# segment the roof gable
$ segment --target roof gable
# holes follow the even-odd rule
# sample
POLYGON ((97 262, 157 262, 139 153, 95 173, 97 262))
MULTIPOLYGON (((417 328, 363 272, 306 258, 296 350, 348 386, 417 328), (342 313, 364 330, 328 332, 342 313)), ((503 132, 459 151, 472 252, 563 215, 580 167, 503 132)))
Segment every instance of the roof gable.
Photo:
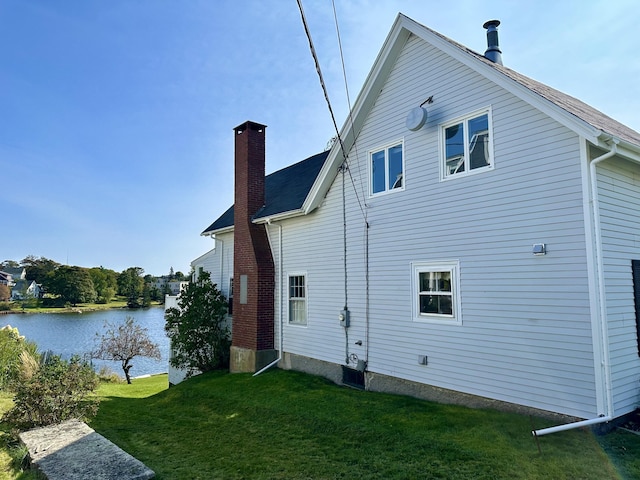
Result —
MULTIPOLYGON (((295 164, 275 172, 265 177, 265 205, 254 215, 253 220, 259 222, 276 216, 294 214, 299 212, 329 153, 326 151, 307 158, 295 164)), ((202 232, 202 235, 209 235, 232 228, 234 224, 234 207, 232 206, 202 232)))
POLYGON ((600 112, 581 101, 487 59, 482 55, 428 28, 399 13, 379 53, 349 116, 341 131, 342 145, 337 141, 302 208, 306 214, 318 207, 332 183, 338 168, 344 160, 343 147, 345 152, 350 152, 373 106, 397 59, 410 36, 415 35, 488 79, 523 100, 584 138, 597 145, 603 145, 613 137, 624 143, 630 154, 640 159, 640 134, 600 112))

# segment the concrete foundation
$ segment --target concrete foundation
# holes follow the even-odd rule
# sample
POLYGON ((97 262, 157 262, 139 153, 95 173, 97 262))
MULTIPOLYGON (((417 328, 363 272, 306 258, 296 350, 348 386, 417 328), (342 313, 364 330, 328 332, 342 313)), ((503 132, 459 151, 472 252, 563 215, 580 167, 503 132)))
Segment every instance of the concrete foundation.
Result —
POLYGON ((230 373, 252 373, 258 371, 278 358, 278 351, 274 349, 264 350, 258 350, 258 351, 235 346, 232 346, 230 350, 230 373))
MULTIPOLYGON (((402 379, 372 372, 365 371, 365 389, 371 391, 405 395, 425 400, 446 404, 452 404, 476 408, 494 409, 500 411, 535 416, 563 423, 567 423, 578 420, 577 418, 557 413, 502 401, 441 388, 430 385, 402 379)), ((283 369, 300 371, 311 374, 322 376, 338 384, 343 385, 341 365, 323 361, 285 352, 278 366, 283 369)))

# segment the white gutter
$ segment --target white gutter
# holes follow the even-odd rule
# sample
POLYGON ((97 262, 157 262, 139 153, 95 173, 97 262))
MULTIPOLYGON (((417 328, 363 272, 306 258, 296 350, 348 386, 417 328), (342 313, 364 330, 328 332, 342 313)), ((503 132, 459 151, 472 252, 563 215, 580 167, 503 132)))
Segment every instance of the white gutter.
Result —
MULTIPOLYGON (((279 284, 278 288, 279 318, 280 325, 279 326, 279 346, 278 357, 272 362, 253 374, 253 376, 256 376, 276 365, 282 360, 283 350, 283 301, 282 297, 283 291, 283 262, 282 229, 282 225, 279 223, 275 224, 279 231, 279 243, 278 266, 279 284)), ((267 226, 265 227, 269 241, 272 247, 271 238, 267 226)), ((271 219, 267 219, 267 225, 271 225, 271 219)))
POLYGON ((599 314, 601 367, 603 371, 603 383, 602 388, 605 394, 604 399, 606 413, 595 418, 532 431, 533 436, 537 437, 557 432, 612 421, 613 414, 612 384, 610 366, 610 358, 608 340, 608 324, 605 299, 605 289, 600 218, 596 170, 596 166, 603 161, 617 155, 617 139, 611 139, 612 147, 609 151, 591 161, 589 167, 592 210, 594 223, 596 263, 599 301, 599 314))

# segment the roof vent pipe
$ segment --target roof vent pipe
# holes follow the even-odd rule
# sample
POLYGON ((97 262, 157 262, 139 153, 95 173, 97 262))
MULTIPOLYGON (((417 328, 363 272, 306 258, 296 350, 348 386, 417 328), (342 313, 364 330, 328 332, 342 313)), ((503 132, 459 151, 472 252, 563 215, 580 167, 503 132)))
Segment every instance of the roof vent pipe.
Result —
POLYGON ((485 58, 493 62, 498 64, 503 65, 501 54, 502 53, 499 47, 498 34, 497 28, 500 24, 500 20, 491 20, 484 23, 483 28, 487 29, 487 43, 488 47, 484 54, 485 58))

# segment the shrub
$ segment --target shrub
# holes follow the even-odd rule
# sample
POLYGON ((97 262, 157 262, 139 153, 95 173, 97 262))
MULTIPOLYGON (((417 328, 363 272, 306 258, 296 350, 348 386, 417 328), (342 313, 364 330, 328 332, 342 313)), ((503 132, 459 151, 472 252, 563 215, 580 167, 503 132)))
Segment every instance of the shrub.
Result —
POLYGON ((25 351, 34 356, 37 350, 35 343, 26 340, 19 333, 18 329, 10 326, 6 326, 0 329, 0 389, 7 390, 11 389, 12 385, 17 379, 21 363, 20 356, 25 351))
POLYGON ((200 274, 196 282, 191 282, 180 294, 178 301, 179 308, 169 308, 165 313, 166 321, 165 330, 171 341, 172 356, 169 363, 174 367, 187 370, 187 377, 197 372, 205 372, 228 367, 230 352, 230 334, 226 319, 228 301, 224 296, 210 280, 209 274, 205 271, 200 274))
POLYGON ((79 357, 73 357, 68 361, 63 360, 60 356, 54 355, 42 358, 38 365, 30 355, 25 355, 22 360, 19 379, 15 387, 14 406, 4 415, 3 420, 8 422, 20 429, 25 429, 59 423, 66 420, 74 418, 81 420, 85 420, 95 415, 98 407, 98 400, 96 396, 92 395, 98 385, 98 377, 88 363, 81 361, 79 357))

